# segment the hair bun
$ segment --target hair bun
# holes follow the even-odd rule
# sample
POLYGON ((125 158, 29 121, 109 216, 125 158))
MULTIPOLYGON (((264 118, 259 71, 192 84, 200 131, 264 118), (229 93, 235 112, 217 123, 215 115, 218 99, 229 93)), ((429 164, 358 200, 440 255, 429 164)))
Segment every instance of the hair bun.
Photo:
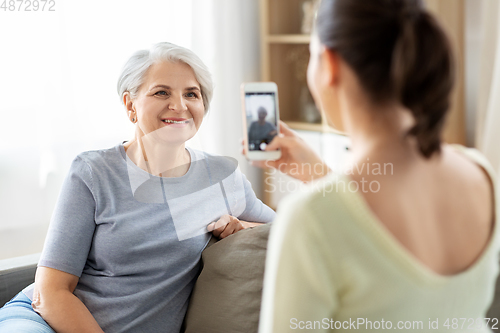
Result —
POLYGON ((437 21, 425 8, 423 0, 322 0, 317 14, 316 29, 321 43, 328 48, 336 51, 354 71, 359 78, 362 86, 373 103, 399 102, 411 112, 415 120, 415 124, 406 134, 417 139, 422 156, 429 157, 440 151, 441 135, 445 119, 450 103, 450 96, 455 76, 454 61, 450 42, 446 34, 437 21))
POLYGON ((409 1, 404 1, 400 2, 402 5, 399 11, 398 15, 400 20, 403 21, 412 20, 416 20, 422 13, 424 9, 424 5, 422 0, 407 0, 409 1))

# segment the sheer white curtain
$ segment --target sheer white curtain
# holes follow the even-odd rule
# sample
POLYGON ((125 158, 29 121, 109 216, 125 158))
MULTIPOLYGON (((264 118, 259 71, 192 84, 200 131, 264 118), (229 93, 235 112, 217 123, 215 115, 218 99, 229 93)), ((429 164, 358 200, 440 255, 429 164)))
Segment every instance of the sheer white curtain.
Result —
POLYGON ((240 83, 259 80, 260 74, 260 55, 258 1, 254 0, 193 0, 192 4, 193 12, 192 49, 201 56, 212 72, 215 83, 215 90, 211 110, 194 141, 206 151, 237 158, 241 169, 252 183, 253 188, 257 193, 261 193, 261 170, 251 167, 241 154, 241 142, 242 134, 240 88, 240 83))
POLYGON ((2 13, 0 28, 2 35, 0 42, 0 90, 2 98, 0 104, 0 259, 41 251, 45 234, 60 187, 72 160, 77 154, 85 150, 111 147, 131 136, 134 127, 128 122, 116 92, 116 81, 120 70, 127 58, 136 50, 146 48, 159 41, 169 41, 192 49, 204 59, 214 74, 216 89, 212 110, 192 144, 208 151, 234 156, 239 156, 240 118, 239 81, 255 79, 258 72, 257 1, 230 1, 190 0, 103 1, 89 0, 85 1, 57 1, 54 12, 33 12, 17 11, 2 13))
POLYGON ((500 1, 496 0, 482 0, 483 9, 482 16, 482 35, 480 67, 478 91, 478 103, 476 121, 476 146, 485 153, 493 165, 497 172, 500 172, 500 1))

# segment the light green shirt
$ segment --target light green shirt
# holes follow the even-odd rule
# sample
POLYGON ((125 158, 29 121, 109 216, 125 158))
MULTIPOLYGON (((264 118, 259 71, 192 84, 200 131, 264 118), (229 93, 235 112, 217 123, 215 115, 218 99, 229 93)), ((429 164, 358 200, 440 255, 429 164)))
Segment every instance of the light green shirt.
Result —
MULTIPOLYGON (((259 333, 275 333, 301 331, 322 332, 336 329, 341 331, 434 332, 490 332, 486 325, 484 318, 493 298, 498 269, 499 237, 498 221, 496 221, 492 237, 487 247, 478 260, 464 272, 450 276, 439 275, 418 261, 378 220, 364 200, 362 194, 347 189, 343 191, 342 182, 349 183, 347 176, 333 174, 327 177, 321 185, 316 184, 311 192, 288 197, 280 204, 269 241, 259 333)), ((493 171, 486 159, 477 150, 454 145, 460 151, 484 168, 494 183, 493 171)), ((497 319, 493 319, 496 329, 500 327, 497 319)), ((495 207, 499 206, 496 199, 495 207)))

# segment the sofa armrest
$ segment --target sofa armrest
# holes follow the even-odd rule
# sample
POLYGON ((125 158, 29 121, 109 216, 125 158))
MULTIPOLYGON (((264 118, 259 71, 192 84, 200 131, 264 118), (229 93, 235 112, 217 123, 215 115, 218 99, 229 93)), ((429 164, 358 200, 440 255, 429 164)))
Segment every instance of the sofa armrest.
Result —
POLYGON ((30 255, 8 259, 0 260, 0 307, 1 307, 24 288, 34 282, 36 267, 41 254, 38 253, 30 255))

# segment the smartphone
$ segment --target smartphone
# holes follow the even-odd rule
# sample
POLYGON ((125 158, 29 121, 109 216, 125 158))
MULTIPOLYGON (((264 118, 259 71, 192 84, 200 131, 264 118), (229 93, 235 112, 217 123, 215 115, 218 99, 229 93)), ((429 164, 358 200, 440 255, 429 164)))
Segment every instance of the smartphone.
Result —
POLYGON ((281 150, 265 151, 266 147, 279 132, 279 114, 277 85, 273 82, 252 82, 250 83, 243 83, 241 86, 242 97, 243 123, 244 136, 246 139, 244 148, 246 155, 249 160, 278 160, 281 156, 281 150))

